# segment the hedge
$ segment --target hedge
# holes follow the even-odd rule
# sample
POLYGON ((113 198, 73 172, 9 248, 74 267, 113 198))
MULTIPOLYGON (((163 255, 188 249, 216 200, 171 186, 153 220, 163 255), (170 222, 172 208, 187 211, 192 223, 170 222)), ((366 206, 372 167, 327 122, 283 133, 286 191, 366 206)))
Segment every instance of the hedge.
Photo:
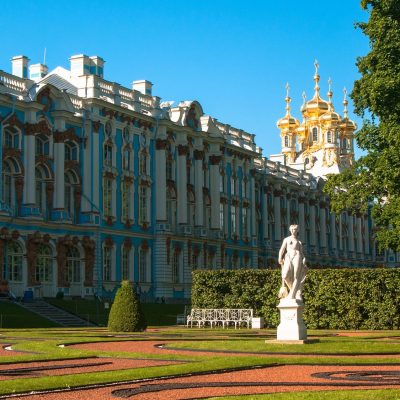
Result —
MULTIPOLYGON (((312 329, 400 329, 400 269, 320 269, 308 271, 303 293, 305 306, 304 315, 306 326, 312 329)), ((277 295, 280 285, 280 270, 198 270, 193 272, 192 307, 203 308, 253 308, 256 316, 264 317, 267 326, 276 327, 279 322, 279 313, 276 307, 279 302, 277 295)))

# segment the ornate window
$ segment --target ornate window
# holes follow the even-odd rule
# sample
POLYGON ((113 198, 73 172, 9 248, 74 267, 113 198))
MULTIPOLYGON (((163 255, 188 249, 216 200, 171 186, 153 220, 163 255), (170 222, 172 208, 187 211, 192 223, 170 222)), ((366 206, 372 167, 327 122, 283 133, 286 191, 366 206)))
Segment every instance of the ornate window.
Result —
POLYGON ((35 273, 35 277, 36 281, 44 283, 49 283, 53 281, 52 253, 51 247, 48 245, 40 244, 37 249, 37 259, 35 273))
POLYGON ((123 246, 122 251, 122 259, 121 274, 122 280, 129 280, 130 278, 130 265, 131 247, 123 246))
POLYGON ((129 143, 130 135, 130 130, 128 126, 125 126, 123 129, 123 138, 125 142, 125 143, 129 143))
POLYGON ((125 180, 122 182, 121 189, 121 218, 124 222, 125 221, 129 219, 133 219, 132 216, 131 209, 134 207, 131 207, 132 203, 133 196, 132 191, 133 186, 131 182, 125 180))
POLYGON ((181 254, 180 249, 176 249, 173 255, 172 262, 172 283, 181 283, 182 279, 181 274, 181 254))
POLYGON ((244 207, 242 209, 242 235, 243 237, 247 237, 248 235, 248 209, 244 207))
POLYGON ((231 206, 231 234, 235 234, 237 233, 236 228, 236 219, 237 211, 236 206, 232 205, 231 206))
POLYGON ((47 137, 43 135, 37 135, 35 138, 36 151, 36 155, 49 155, 49 141, 47 137))
POLYGON ((111 281, 112 271, 112 248, 104 245, 103 250, 103 281, 111 281))
POLYGON ((327 141, 328 143, 332 143, 332 133, 333 132, 329 131, 327 133, 327 141))
POLYGON ((105 125, 105 132, 107 136, 107 137, 111 137, 112 133, 112 125, 110 121, 107 121, 105 125))
POLYGON ((144 283, 146 283, 150 281, 150 277, 148 273, 148 250, 146 249, 141 248, 139 252, 139 282, 144 283))
POLYGON ((122 161, 122 166, 123 170, 127 171, 131 171, 132 169, 132 152, 130 147, 129 146, 125 146, 123 150, 122 161))
POLYGON ((48 172, 47 168, 41 166, 37 166, 35 170, 36 186, 36 205, 39 209, 40 213, 44 215, 46 212, 46 181, 48 178, 48 172))
POLYGON ((318 129, 319 128, 316 127, 312 128, 312 138, 313 142, 317 142, 318 140, 318 129))
POLYGON ((171 189, 167 189, 166 200, 166 206, 167 220, 171 227, 172 232, 173 231, 175 230, 176 218, 176 197, 174 193, 173 193, 171 189))
POLYGON ((3 279, 14 282, 21 282, 23 279, 23 272, 22 265, 24 253, 21 245, 17 240, 7 241, 6 254, 5 260, 6 262, 3 269, 3 279))
POLYGON ((113 147, 111 143, 107 142, 104 146, 104 165, 108 167, 112 167, 113 163, 113 147))
POLYGON ((173 172, 172 174, 173 168, 173 161, 171 157, 169 156, 167 156, 166 165, 166 179, 169 180, 173 180, 173 172))
POLYGON ((12 170, 10 165, 8 162, 4 162, 3 165, 3 196, 4 202, 8 207, 12 207, 14 203, 14 178, 12 170))
POLYGON ((139 157, 139 171, 140 175, 148 175, 147 164, 147 154, 145 151, 141 151, 139 157))
POLYGON ((65 185, 64 194, 64 206, 66 211, 68 212, 71 219, 73 222, 75 219, 75 193, 76 185, 78 184, 78 180, 74 172, 70 171, 66 171, 64 178, 65 185))
POLYGON ((224 203, 220 203, 219 215, 220 225, 220 229, 223 230, 224 230, 225 226, 225 208, 224 203))
POLYGON ((108 177, 104 177, 103 180, 103 212, 104 216, 111 216, 112 214, 112 209, 113 189, 113 179, 112 179, 108 177))
POLYGON ((233 173, 231 176, 231 195, 236 195, 237 193, 236 183, 237 183, 236 177, 233 173))
POLYGON ((67 247, 66 258, 67 274, 66 279, 67 277, 67 282, 72 283, 80 283, 82 278, 81 273, 81 263, 80 254, 78 248, 74 246, 74 247, 67 247))
POLYGON ((76 144, 72 142, 68 142, 66 143, 65 144, 65 160, 68 161, 74 161, 78 160, 78 148, 76 144))
POLYGON ((4 135, 4 147, 10 149, 19 149, 20 147, 20 135, 18 130, 13 127, 7 127, 5 128, 4 135))
POLYGON ((147 196, 148 188, 145 186, 140 186, 139 193, 139 222, 140 224, 147 223, 148 221, 147 211, 148 209, 147 203, 148 199, 148 194, 147 196))

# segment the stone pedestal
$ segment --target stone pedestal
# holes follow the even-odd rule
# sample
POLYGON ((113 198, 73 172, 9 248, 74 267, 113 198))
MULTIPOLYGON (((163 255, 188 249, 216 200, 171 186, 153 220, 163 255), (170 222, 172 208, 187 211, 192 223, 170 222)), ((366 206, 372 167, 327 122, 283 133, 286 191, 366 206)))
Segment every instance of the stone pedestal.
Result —
POLYGON ((277 330, 277 341, 303 341, 307 340, 307 329, 304 323, 303 318, 303 313, 304 305, 302 301, 294 299, 282 299, 277 307, 280 311, 280 323, 277 330))
POLYGON ((260 317, 255 317, 253 318, 252 319, 252 324, 251 322, 252 329, 260 329, 264 328, 264 318, 260 317))

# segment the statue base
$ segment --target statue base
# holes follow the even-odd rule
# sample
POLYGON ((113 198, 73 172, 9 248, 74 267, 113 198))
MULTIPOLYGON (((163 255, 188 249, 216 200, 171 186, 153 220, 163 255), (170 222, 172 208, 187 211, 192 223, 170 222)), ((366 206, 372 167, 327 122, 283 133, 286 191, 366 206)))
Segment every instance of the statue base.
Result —
POLYGON ((280 311, 280 323, 277 330, 277 341, 296 341, 299 343, 304 343, 307 339, 307 329, 304 323, 303 318, 304 303, 300 300, 294 299, 282 299, 277 307, 280 311))

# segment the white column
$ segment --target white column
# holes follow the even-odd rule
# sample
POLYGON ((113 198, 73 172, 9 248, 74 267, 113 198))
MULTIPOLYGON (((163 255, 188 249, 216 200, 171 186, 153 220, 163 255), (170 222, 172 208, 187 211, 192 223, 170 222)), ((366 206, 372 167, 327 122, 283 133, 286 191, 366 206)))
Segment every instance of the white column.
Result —
POLYGON ((64 201, 65 177, 64 173, 65 153, 65 147, 63 133, 65 129, 65 121, 62 119, 55 119, 55 127, 57 132, 54 135, 54 167, 55 171, 54 194, 54 209, 64 209, 65 206, 64 201))
POLYGON ((282 236, 281 235, 281 197, 282 193, 281 189, 279 185, 278 184, 275 188, 274 193, 274 219, 275 235, 274 240, 276 241, 280 241, 282 236))
POLYGON ((194 159, 195 157, 194 166, 195 195, 196 208, 195 219, 195 226, 203 226, 204 222, 203 215, 204 210, 203 201, 203 167, 204 151, 197 148, 194 152, 194 159))
POLYGON ((263 199, 261 208, 262 210, 262 218, 263 234, 263 238, 268 240, 268 196, 267 188, 265 185, 263 188, 263 192, 262 197, 263 199))
POLYGON ((92 191, 92 201, 94 205, 91 210, 97 212, 100 208, 100 183, 103 178, 101 174, 102 169, 103 165, 100 161, 99 155, 103 153, 102 148, 102 144, 98 143, 100 142, 99 138, 99 134, 92 133, 92 138, 92 169, 92 186, 93 184, 92 191))
POLYGON ((299 219, 298 218, 299 224, 299 237, 301 242, 308 245, 308 243, 305 243, 306 239, 306 233, 305 235, 306 230, 305 223, 305 210, 304 205, 305 197, 303 192, 300 192, 299 195, 298 199, 298 203, 299 219))
POLYGON ((32 134, 25 134, 24 139, 24 168, 25 172, 23 201, 25 205, 26 204, 32 205, 36 203, 35 194, 35 188, 36 184, 35 179, 35 136, 32 134))
POLYGON ((82 212, 89 212, 91 209, 90 201, 92 201, 92 197, 91 186, 93 177, 92 154, 91 148, 93 139, 93 136, 98 134, 98 131, 94 131, 94 126, 92 121, 88 120, 83 127, 85 134, 85 138, 83 153, 83 164, 82 189, 83 195, 81 201, 81 206, 82 212))
POLYGON ((188 151, 188 145, 178 145, 178 152, 177 175, 177 209, 178 223, 183 224, 187 224, 187 173, 186 158, 188 151))
POLYGON ((156 193, 156 221, 167 221, 166 208, 166 193, 167 189, 166 184, 166 152, 167 140, 160 138, 156 140, 156 174, 155 181, 157 184, 155 185, 156 193))
POLYGON ((218 155, 210 155, 210 187, 211 209, 211 229, 219 229, 219 215, 220 195, 219 188, 220 178, 219 163, 222 157, 218 155))

